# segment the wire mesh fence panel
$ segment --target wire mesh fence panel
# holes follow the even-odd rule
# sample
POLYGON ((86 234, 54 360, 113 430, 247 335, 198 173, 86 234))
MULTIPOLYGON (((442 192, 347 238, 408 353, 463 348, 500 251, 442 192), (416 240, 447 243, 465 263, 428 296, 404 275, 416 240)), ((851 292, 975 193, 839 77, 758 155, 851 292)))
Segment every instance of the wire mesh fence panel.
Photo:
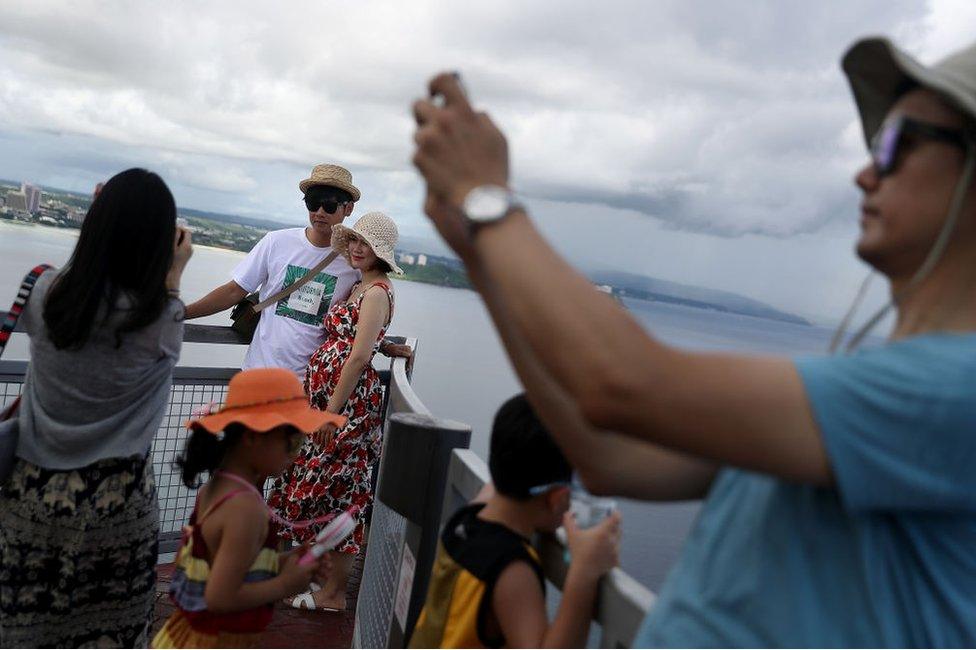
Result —
POLYGON ((392 621, 397 582, 402 553, 406 537, 407 519, 376 499, 369 535, 369 549, 366 556, 356 613, 354 648, 378 648, 387 646, 390 627, 392 621))
MULTIPOLYGON (((190 518, 197 490, 188 488, 183 482, 181 473, 175 462, 182 450, 189 434, 185 427, 186 421, 190 419, 194 410, 212 403, 222 403, 226 394, 226 384, 194 383, 191 378, 173 384, 165 414, 152 444, 151 455, 156 478, 160 511, 160 537, 176 537, 190 518)), ((205 481, 206 475, 198 478, 205 481)))
POLYGON ((0 383, 0 411, 1 411, 14 402, 20 395, 22 390, 23 384, 22 382, 15 382, 10 381, 6 382, 0 383))

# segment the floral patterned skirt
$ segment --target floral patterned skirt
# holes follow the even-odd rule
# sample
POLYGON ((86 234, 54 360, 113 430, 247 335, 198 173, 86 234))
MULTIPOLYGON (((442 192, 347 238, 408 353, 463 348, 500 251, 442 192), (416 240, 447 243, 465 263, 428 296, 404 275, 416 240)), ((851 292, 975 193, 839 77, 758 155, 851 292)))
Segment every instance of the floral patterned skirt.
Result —
POLYGON ((0 645, 7 647, 146 647, 155 594, 155 568, 158 544, 158 507, 152 465, 147 456, 101 460, 74 470, 49 470, 19 459, 9 481, 0 492, 0 645))
MULTIPOLYGON (((310 441, 306 442, 298 458, 284 473, 274 479, 268 503, 291 520, 310 519, 329 514, 339 514, 355 505, 360 508, 359 520, 353 533, 334 550, 341 553, 358 554, 364 541, 365 526, 364 513, 372 503, 371 470, 377 462, 381 430, 377 428, 356 438, 342 438, 323 448, 310 441)), ((283 528, 280 538, 301 543, 312 539, 325 524, 302 529, 283 528)))
MULTIPOLYGON (((358 554, 365 540, 365 513, 372 503, 371 471, 378 462, 382 446, 382 421, 380 411, 383 400, 383 387, 376 370, 368 366, 340 413, 349 419, 325 448, 308 440, 291 466, 273 480, 269 503, 291 520, 310 519, 329 514, 338 514, 356 505, 361 510, 355 531, 334 550, 348 554, 358 554)), ((310 358, 305 385, 312 407, 325 411, 346 356, 335 357, 326 344, 310 358)), ((301 529, 282 529, 281 538, 301 543, 312 539, 324 525, 301 529)))

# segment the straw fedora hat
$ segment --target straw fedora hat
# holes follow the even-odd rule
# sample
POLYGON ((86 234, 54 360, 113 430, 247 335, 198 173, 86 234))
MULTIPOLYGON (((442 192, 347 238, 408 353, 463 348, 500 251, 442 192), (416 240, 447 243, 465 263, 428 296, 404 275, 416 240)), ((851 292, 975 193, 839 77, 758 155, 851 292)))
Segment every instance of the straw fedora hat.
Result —
POLYGON ((187 422, 186 427, 194 430, 201 429, 217 434, 230 424, 237 423, 257 432, 265 432, 282 425, 291 425, 306 433, 315 432, 329 422, 339 427, 345 425, 346 417, 311 408, 298 378, 291 371, 281 368, 256 368, 238 372, 230 379, 226 403, 214 413, 187 422))
POLYGON ((925 66, 895 47, 889 40, 882 38, 867 38, 856 42, 843 57, 842 66, 849 80, 861 118, 865 139, 869 143, 908 82, 913 82, 936 93, 972 119, 976 119, 976 43, 951 55, 931 66, 925 66))
POLYGON ((392 219, 382 212, 370 212, 362 216, 351 229, 340 224, 332 226, 331 247, 349 260, 348 241, 351 234, 355 234, 368 243, 378 258, 386 262, 396 274, 403 274, 403 270, 396 264, 394 251, 398 238, 398 230, 392 219))
POLYGON ((353 201, 358 201, 361 195, 360 191, 352 183, 352 174, 346 169, 338 165, 330 164, 321 164, 315 166, 312 170, 310 177, 300 182, 299 187, 303 194, 307 192, 308 188, 317 185, 324 185, 338 188, 350 193, 353 197, 353 201))

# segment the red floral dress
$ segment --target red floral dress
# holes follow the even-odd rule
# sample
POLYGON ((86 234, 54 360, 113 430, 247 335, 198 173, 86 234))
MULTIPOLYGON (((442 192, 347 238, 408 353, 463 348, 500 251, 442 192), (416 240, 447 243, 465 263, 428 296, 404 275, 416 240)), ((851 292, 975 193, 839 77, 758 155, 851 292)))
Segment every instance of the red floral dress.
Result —
MULTIPOLYGON (((327 514, 336 514, 358 504, 361 514, 372 501, 373 496, 370 489, 370 469, 379 458, 382 442, 382 386, 379 376, 369 363, 340 413, 349 419, 324 448, 309 439, 292 465, 273 481, 269 504, 283 513, 289 519, 309 519, 327 514)), ((339 380, 340 374, 354 343, 361 304, 366 291, 376 286, 385 288, 390 304, 390 320, 393 313, 393 292, 386 283, 377 282, 361 292, 354 302, 339 302, 330 309, 324 320, 327 339, 311 357, 306 368, 305 390, 313 407, 325 410, 339 380)), ((335 550, 352 554, 358 553, 363 542, 364 523, 361 517, 354 533, 335 550)), ((310 527, 303 529, 282 529, 281 538, 303 542, 313 538, 320 528, 310 527)), ((375 355, 389 325, 389 319, 380 332, 372 350, 375 355)))

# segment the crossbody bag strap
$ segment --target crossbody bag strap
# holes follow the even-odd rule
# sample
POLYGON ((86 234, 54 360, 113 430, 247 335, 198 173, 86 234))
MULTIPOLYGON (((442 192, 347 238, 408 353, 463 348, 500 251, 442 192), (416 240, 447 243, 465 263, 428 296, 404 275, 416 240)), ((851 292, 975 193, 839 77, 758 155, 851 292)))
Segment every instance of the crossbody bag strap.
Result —
POLYGON ((297 281, 253 307, 255 312, 259 312, 293 293, 313 279, 314 277, 339 256, 339 252, 333 251, 328 255, 314 267, 307 272, 304 276, 297 281))
POLYGON ((26 305, 37 280, 43 272, 53 267, 47 264, 42 264, 33 268, 24 278, 14 302, 0 326, 0 355, 1 357, 6 346, 26 305))

